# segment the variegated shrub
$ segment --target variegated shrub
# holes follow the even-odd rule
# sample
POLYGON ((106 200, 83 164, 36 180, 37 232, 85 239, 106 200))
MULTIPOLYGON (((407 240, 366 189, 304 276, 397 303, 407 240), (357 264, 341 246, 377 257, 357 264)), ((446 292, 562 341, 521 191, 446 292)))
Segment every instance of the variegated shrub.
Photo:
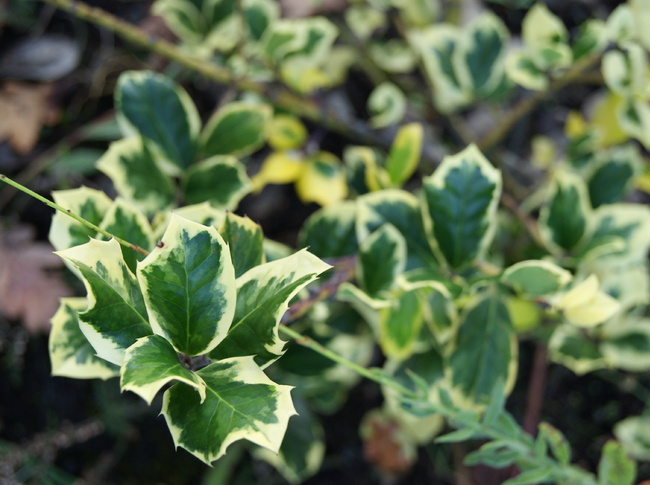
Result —
POLYGON ((360 422, 361 435, 370 442, 377 426, 395 430, 402 455, 412 461, 420 444, 467 441, 466 465, 483 464, 519 472, 506 485, 541 483, 623 485, 635 483, 636 459, 650 459, 648 414, 625 417, 611 430, 617 440, 604 445, 598 469, 590 472, 571 463, 571 447, 560 430, 542 421, 525 431, 504 406, 517 381, 522 341, 533 341, 547 359, 580 374, 608 368, 631 378, 650 369, 650 282, 647 257, 650 246, 650 208, 634 201, 650 192, 650 175, 643 149, 650 147, 647 4, 634 0, 616 7, 606 20, 593 19, 572 30, 544 4, 528 2, 518 39, 492 10, 483 9, 461 22, 443 2, 423 0, 356 0, 335 21, 319 15, 287 19, 273 0, 157 0, 152 6, 178 38, 176 61, 191 69, 210 61, 229 72, 229 81, 244 93, 222 105, 204 123, 187 91, 167 76, 143 70, 122 73, 115 90, 116 115, 124 138, 114 141, 96 165, 112 182, 117 198, 87 187, 53 192, 57 208, 49 238, 69 269, 86 284, 86 298, 65 298, 52 321, 50 352, 53 374, 86 379, 119 377, 122 390, 135 392, 149 404, 163 391, 162 411, 175 443, 208 464, 220 458, 236 440, 254 443, 253 456, 270 462, 290 483, 299 483, 318 471, 326 449, 318 415, 336 413, 362 376, 379 383, 385 401, 360 422), (256 222, 233 213, 245 195, 254 197, 269 184, 293 184, 300 201, 322 206, 303 222, 296 250, 265 238, 256 222), (541 135, 511 144, 504 140, 526 114, 558 90, 584 78, 601 82, 587 109, 564 110, 561 141, 541 135), (364 122, 340 107, 336 89, 355 66, 371 81, 364 122), (325 130, 338 131, 346 141, 326 150, 319 143, 325 130))

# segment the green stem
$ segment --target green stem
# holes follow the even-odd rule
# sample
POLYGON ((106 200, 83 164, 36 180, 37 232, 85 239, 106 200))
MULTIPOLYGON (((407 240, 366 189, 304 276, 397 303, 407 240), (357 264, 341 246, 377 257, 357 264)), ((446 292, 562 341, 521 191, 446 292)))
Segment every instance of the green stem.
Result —
POLYGON ((0 180, 13 187, 38 200, 48 206, 72 218, 87 227, 109 238, 112 238, 122 245, 138 252, 146 256, 150 253, 139 246, 117 237, 74 213, 69 209, 67 209, 55 203, 20 184, 14 181, 3 174, 0 174, 0 180))
POLYGON ((375 370, 366 368, 348 360, 323 346, 311 338, 303 335, 284 325, 279 326, 280 331, 292 339, 298 344, 310 349, 335 362, 345 366, 363 377, 391 388, 405 397, 415 399, 421 399, 421 396, 404 386, 375 370))
POLYGON ((272 87, 245 78, 233 76, 231 71, 185 51, 174 44, 146 33, 136 26, 116 17, 101 9, 88 6, 82 2, 74 0, 42 0, 78 18, 109 30, 126 40, 173 61, 184 67, 200 74, 206 78, 223 85, 233 85, 242 90, 258 93, 265 96, 276 106, 304 118, 324 126, 333 131, 355 139, 361 143, 387 148, 390 146, 389 140, 385 140, 372 132, 367 125, 356 120, 347 120, 339 119, 334 111, 322 109, 318 104, 283 87, 272 87))

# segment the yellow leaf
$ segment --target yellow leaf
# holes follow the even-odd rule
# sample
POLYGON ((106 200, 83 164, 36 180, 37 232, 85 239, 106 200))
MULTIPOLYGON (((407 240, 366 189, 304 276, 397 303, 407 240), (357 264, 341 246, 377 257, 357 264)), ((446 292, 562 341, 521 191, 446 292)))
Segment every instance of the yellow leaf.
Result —
POLYGON ((554 307, 562 312, 568 321, 580 327, 591 327, 601 323, 613 316, 618 310, 620 306, 619 302, 607 294, 599 290, 599 282, 597 276, 592 274, 582 282, 563 295, 554 307))
POLYGON ((268 127, 267 139, 270 146, 275 150, 279 151, 299 148, 305 143, 307 136, 307 130, 301 121, 296 117, 291 115, 281 114, 274 117, 268 127))
POLYGON ((565 129, 564 127, 565 135, 569 138, 577 138, 585 134, 588 130, 588 126, 587 122, 581 114, 578 111, 572 110, 568 114, 565 123, 565 129))
POLYGON ((348 194, 348 188, 344 171, 340 160, 334 155, 328 152, 319 152, 309 160, 300 176, 295 184, 297 193, 300 198, 303 202, 315 202, 323 206, 330 205, 343 199, 348 194))
POLYGON ((534 165, 540 168, 545 169, 549 168, 557 159, 556 147, 551 138, 544 136, 537 136, 533 138, 531 146, 532 150, 531 160, 534 165))
POLYGON ((517 332, 525 332, 531 330, 539 325, 541 319, 540 316, 540 311, 537 305, 533 302, 516 297, 509 297, 506 301, 506 305, 513 326, 517 332))
POLYGON ((262 165, 260 172, 252 178, 253 190, 258 191, 268 184, 284 184, 293 182, 297 180, 305 168, 305 164, 300 154, 294 151, 280 151, 273 153, 266 158, 262 165))
POLYGON ((604 147, 617 145, 629 140, 630 136, 624 132, 618 120, 617 112, 619 111, 623 102, 623 98, 610 91, 609 93, 601 98, 595 106, 591 118, 591 123, 594 130, 597 134, 597 141, 600 146, 604 147))

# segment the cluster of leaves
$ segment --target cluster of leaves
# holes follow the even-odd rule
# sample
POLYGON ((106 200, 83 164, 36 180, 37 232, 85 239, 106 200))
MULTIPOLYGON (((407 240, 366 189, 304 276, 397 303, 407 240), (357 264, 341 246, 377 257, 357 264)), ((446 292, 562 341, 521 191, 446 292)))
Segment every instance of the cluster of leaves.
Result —
POLYGON ((334 413, 361 374, 380 382, 386 400, 363 420, 361 432, 369 436, 384 422, 396 425, 402 456, 414 458, 416 447, 435 439, 446 423, 459 430, 437 438, 438 442, 488 440, 465 459, 468 465, 482 463, 498 468, 515 465, 522 473, 505 483, 633 483, 636 459, 650 458, 644 438, 650 422, 646 416, 627 417, 613 430, 620 442, 606 443, 596 477, 570 464, 570 449, 560 431, 542 422, 535 438, 523 432, 503 406, 517 375, 519 342, 530 337, 548 346, 550 359, 580 374, 606 367, 635 372, 650 371, 649 275, 650 208, 626 201, 633 187, 648 187, 643 157, 635 142, 648 146, 647 39, 640 0, 619 6, 607 20, 589 20, 573 38, 560 19, 539 3, 523 19, 521 48, 508 51, 511 35, 500 19, 487 10, 463 27, 438 20, 443 12, 438 3, 419 0, 358 0, 345 10, 341 27, 322 17, 285 20, 272 0, 158 0, 153 6, 180 39, 182 49, 256 82, 278 81, 303 94, 341 84, 359 49, 376 86, 368 98, 369 124, 394 132, 389 150, 351 144, 336 154, 312 148, 306 124, 259 94, 223 105, 203 127, 190 95, 167 77, 149 72, 123 73, 116 88, 116 110, 125 138, 113 143, 96 166, 111 179, 119 196, 114 202, 103 193, 84 188, 54 193, 54 201, 104 230, 146 250, 139 253, 57 213, 49 238, 73 272, 84 281, 89 295, 83 299, 65 299, 53 320, 50 348, 54 374, 80 378, 108 378, 120 374, 122 389, 134 391, 149 403, 166 384, 162 410, 175 442, 208 463, 220 457, 230 443, 243 438, 278 454, 254 451, 294 483, 317 471, 323 456, 322 428, 313 413, 334 413), (412 190, 403 189, 419 168, 426 137, 421 123, 403 123, 411 108, 426 105, 444 115, 479 115, 521 87, 544 93, 568 82, 602 59, 604 85, 592 114, 570 113, 565 128, 567 142, 561 155, 553 140, 538 137, 532 146, 536 181, 528 184, 525 197, 499 209, 518 189, 512 173, 495 168, 475 143, 447 157, 412 190), (271 183, 292 183, 303 201, 324 205, 303 224, 297 253, 266 240, 254 222, 230 213, 244 196, 271 183), (279 335, 281 318, 303 288, 324 272, 321 288, 335 287, 333 299, 313 303, 293 325, 304 337, 287 351, 279 335), (353 277, 344 281, 321 260, 347 261, 353 256, 353 277), (424 100, 407 81, 417 77, 431 87, 424 100), (367 370, 376 344, 385 358, 381 369, 367 370), (260 170, 249 178, 252 157, 264 158, 260 170))

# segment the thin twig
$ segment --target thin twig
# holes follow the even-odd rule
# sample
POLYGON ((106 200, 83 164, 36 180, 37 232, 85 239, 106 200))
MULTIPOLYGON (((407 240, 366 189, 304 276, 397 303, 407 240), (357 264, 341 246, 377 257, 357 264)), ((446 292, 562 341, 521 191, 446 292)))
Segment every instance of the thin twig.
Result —
POLYGON ((54 209, 72 218, 87 227, 101 234, 110 239, 111 238, 115 240, 121 245, 136 251, 146 256, 150 253, 148 251, 135 244, 129 242, 114 235, 76 214, 69 209, 67 209, 53 202, 37 193, 18 183, 12 180, 3 174, 0 174, 0 180, 13 187, 40 201, 49 207, 54 209))
POLYGON ((479 149, 484 152, 490 149, 505 137, 516 123, 524 116, 534 109, 538 104, 552 94, 568 85, 582 76, 590 69, 600 62, 603 54, 597 54, 587 57, 577 62, 570 68, 552 82, 547 89, 536 92, 523 99, 518 103, 499 120, 496 121, 493 129, 476 142, 479 149))
POLYGON ((227 68, 221 67, 200 57, 195 56, 172 43, 146 33, 136 26, 112 15, 102 9, 91 7, 82 2, 73 0, 42 0, 81 19, 107 29, 130 42, 169 59, 188 69, 195 71, 208 79, 223 85, 232 85, 243 91, 255 92, 264 95, 277 107, 324 126, 331 130, 362 143, 387 148, 391 143, 373 132, 367 125, 356 120, 347 120, 339 119, 334 111, 325 109, 313 100, 299 95, 282 86, 272 86, 241 77, 235 77, 227 68))
POLYGON ((536 345, 533 362, 527 397, 527 403, 523 423, 523 429, 528 433, 534 436, 538 425, 543 403, 547 371, 547 349, 545 343, 539 342, 536 345))

